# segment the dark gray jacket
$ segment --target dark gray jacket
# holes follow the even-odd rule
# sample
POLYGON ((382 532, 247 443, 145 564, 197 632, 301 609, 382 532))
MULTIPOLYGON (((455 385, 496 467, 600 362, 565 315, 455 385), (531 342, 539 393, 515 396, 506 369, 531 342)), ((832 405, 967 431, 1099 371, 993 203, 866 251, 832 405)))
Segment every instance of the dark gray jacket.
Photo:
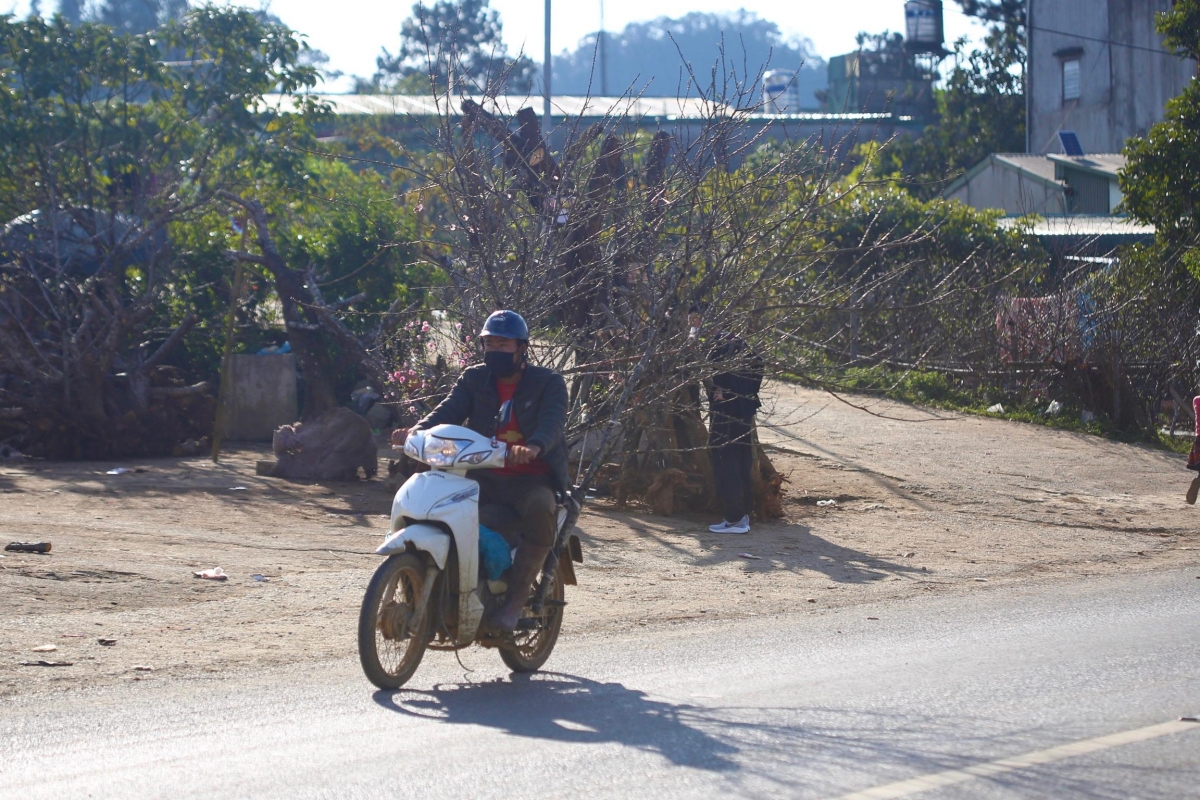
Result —
MULTIPOLYGON (((569 397, 562 375, 546 368, 527 365, 513 396, 513 410, 517 424, 529 445, 537 445, 541 451, 539 458, 549 464, 554 489, 562 491, 570 488, 564 432, 569 397)), ((496 435, 496 418, 501 406, 495 380, 486 365, 471 366, 463 372, 448 396, 428 415, 417 423, 414 429, 427 429, 439 424, 464 425, 482 435, 490 437, 496 435)))

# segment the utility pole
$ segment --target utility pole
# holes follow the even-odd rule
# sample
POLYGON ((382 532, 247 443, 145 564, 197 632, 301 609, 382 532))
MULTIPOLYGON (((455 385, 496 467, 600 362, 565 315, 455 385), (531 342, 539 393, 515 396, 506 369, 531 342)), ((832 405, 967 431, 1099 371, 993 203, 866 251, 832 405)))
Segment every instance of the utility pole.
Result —
POLYGON ((606 34, 604 20, 604 0, 599 0, 600 21, 598 39, 601 92, 601 96, 605 97, 609 96, 607 76, 606 39, 606 34))
POLYGON ((544 135, 548 135, 551 127, 551 118, 552 114, 551 103, 552 52, 551 39, 551 0, 545 0, 545 23, 543 76, 544 96, 544 112, 542 124, 544 135))

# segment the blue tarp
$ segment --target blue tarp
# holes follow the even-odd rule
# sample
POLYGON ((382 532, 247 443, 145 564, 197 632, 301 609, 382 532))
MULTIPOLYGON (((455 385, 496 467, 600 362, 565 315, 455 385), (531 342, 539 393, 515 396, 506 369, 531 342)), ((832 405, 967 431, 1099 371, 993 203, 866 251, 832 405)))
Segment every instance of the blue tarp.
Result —
POLYGON ((486 526, 479 525, 479 546, 480 558, 489 580, 498 580, 503 572, 512 565, 511 549, 501 534, 486 526))

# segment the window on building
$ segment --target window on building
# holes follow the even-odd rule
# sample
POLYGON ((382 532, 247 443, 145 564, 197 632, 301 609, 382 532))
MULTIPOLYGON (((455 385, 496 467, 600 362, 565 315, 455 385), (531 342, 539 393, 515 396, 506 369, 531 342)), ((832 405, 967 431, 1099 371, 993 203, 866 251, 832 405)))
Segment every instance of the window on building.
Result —
POLYGON ((1078 100, 1080 95, 1080 62, 1077 58, 1062 61, 1062 82, 1063 90, 1062 94, 1064 103, 1078 100))

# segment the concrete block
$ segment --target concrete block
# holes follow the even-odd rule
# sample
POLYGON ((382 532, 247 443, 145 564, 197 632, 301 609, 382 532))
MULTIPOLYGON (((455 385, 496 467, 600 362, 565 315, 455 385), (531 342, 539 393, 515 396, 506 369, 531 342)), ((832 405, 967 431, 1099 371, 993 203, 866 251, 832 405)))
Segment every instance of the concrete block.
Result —
POLYGON ((235 355, 231 357, 228 393, 229 410, 226 437, 234 441, 271 441, 275 430, 281 426, 295 422, 299 413, 295 354, 235 355))

